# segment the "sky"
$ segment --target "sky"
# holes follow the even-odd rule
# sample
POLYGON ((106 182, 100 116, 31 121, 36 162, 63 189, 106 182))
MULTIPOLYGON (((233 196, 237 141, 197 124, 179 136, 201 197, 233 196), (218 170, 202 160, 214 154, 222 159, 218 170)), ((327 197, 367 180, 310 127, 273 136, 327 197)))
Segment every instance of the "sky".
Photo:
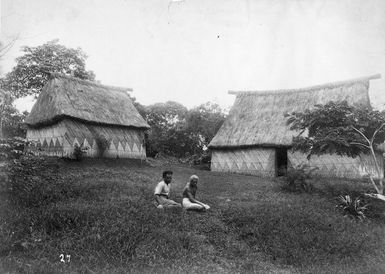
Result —
MULTIPOLYGON (((385 109, 385 1, 379 0, 267 0, 113 0, 1 0, 1 14, 0 37, 3 43, 18 35, 19 39, 2 60, 0 66, 2 75, 10 71, 15 64, 14 59, 21 55, 20 46, 37 46, 57 38, 65 46, 75 48, 79 47, 88 54, 87 69, 95 71, 97 80, 104 84, 132 88, 132 94, 140 103, 145 105, 172 100, 191 108, 209 101, 220 104, 223 108, 229 108, 235 100, 234 95, 229 95, 228 90, 263 90, 299 88, 381 73, 383 79, 370 81, 370 98, 374 107, 385 109)), ((16 101, 16 106, 21 110, 30 110, 32 103, 30 98, 16 101)))

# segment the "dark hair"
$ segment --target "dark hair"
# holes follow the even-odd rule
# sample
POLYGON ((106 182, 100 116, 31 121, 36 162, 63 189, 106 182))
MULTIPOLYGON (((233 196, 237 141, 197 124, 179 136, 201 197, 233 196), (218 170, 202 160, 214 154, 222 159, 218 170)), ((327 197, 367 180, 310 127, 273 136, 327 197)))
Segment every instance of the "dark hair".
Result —
POLYGON ((172 175, 173 173, 173 172, 169 170, 165 170, 167 171, 164 171, 162 177, 164 178, 167 177, 165 176, 169 174, 172 175))

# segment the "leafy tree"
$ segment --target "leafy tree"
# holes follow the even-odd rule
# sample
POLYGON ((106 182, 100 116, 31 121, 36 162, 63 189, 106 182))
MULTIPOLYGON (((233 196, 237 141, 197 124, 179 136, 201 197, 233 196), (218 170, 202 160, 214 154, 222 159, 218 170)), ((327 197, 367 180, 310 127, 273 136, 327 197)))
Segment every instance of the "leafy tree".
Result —
POLYGON ((27 113, 20 114, 18 110, 12 105, 12 96, 8 93, 4 91, 0 90, 0 160, 17 158, 23 153, 25 145, 27 144, 26 140, 24 139, 26 135, 26 130, 22 123, 26 117, 27 113))
POLYGON ((148 155, 153 156, 160 152, 179 157, 183 157, 192 150, 194 150, 195 143, 190 134, 187 130, 186 123, 187 108, 177 102, 169 101, 165 103, 157 103, 146 107, 145 110, 144 117, 151 127, 151 129, 147 136, 146 146, 148 155))
POLYGON ((226 117, 223 111, 218 104, 208 102, 200 105, 198 107, 194 108, 188 112, 187 117, 187 123, 189 131, 197 135, 197 136, 201 141, 201 147, 207 147, 210 142, 217 132, 222 125, 226 117))
POLYGON ((87 55, 79 48, 76 49, 68 48, 58 43, 60 41, 56 39, 48 42, 40 46, 34 47, 25 46, 21 48, 24 54, 16 59, 17 65, 5 76, 3 88, 11 92, 14 97, 17 98, 23 97, 29 95, 33 95, 37 96, 41 91, 43 87, 48 81, 50 73, 55 72, 79 78, 93 81, 95 77, 94 72, 85 70, 85 62, 87 55))
POLYGON ((379 179, 375 180, 372 174, 368 172, 372 183, 377 193, 370 196, 382 199, 385 201, 384 188, 380 165, 375 154, 375 151, 379 145, 383 144, 385 140, 385 113, 367 108, 348 105, 346 101, 337 103, 331 102, 324 105, 316 105, 314 109, 297 112, 285 115, 290 129, 300 131, 299 135, 293 138, 293 149, 308 153, 308 159, 313 155, 332 154, 344 155, 350 157, 356 157, 362 153, 366 154, 370 154, 375 164, 376 172, 379 179), (304 137, 303 133, 307 133, 304 137))
POLYGON ((165 103, 159 103, 144 107, 140 105, 136 107, 152 128, 146 136, 147 155, 153 156, 160 152, 169 155, 180 157, 195 155, 200 155, 216 133, 224 121, 225 116, 218 104, 209 103, 203 104, 191 110, 176 102, 169 101, 165 103))
POLYGON ((0 90, 0 138, 5 138, 20 137, 25 138, 26 133, 26 129, 22 124, 24 120, 28 113, 27 112, 21 113, 12 105, 12 98, 10 94, 6 92, 0 90))
POLYGON ((166 103, 158 103, 148 106, 147 109, 146 119, 149 124, 158 127, 162 127, 166 129, 166 130, 174 128, 177 123, 183 121, 188 111, 186 107, 179 103, 171 101, 167 101, 166 103))

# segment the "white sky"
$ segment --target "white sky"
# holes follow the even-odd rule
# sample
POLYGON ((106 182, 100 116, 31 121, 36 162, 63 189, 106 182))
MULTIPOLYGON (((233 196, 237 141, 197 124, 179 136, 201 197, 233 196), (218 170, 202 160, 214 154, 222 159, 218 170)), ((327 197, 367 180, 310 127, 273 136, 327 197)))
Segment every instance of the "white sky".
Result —
MULTIPOLYGON (((385 108, 385 1, 379 0, 314 1, 296 0, 289 1, 235 0, 187 0, 181 1, 155 0, 1 0, 1 36, 4 41, 9 37, 19 34, 21 38, 1 62, 1 73, 8 73, 15 64, 13 59, 22 54, 19 50, 22 45, 37 46, 56 38, 60 39, 60 43, 70 47, 81 47, 88 55, 87 68, 94 71, 98 80, 104 84, 134 88, 133 94, 139 102, 146 105, 169 100, 178 101, 189 108, 210 101, 215 102, 226 108, 232 105, 235 96, 226 94, 228 90, 257 90, 287 88, 297 88, 381 73, 383 79, 371 81, 370 96, 374 107, 385 108)), ((19 101, 17 105, 20 110, 29 109, 32 104, 19 101)))

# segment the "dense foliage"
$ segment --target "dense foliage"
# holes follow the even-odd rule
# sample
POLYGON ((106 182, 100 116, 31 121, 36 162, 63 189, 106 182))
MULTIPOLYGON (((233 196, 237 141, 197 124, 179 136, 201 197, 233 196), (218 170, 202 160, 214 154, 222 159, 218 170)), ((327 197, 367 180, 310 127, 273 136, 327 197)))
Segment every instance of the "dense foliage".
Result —
POLYGON ((335 153, 351 157, 355 157, 363 152, 368 154, 370 149, 367 141, 371 140, 374 146, 382 144, 385 139, 385 128, 381 127, 385 122, 385 113, 365 108, 348 105, 346 101, 342 102, 330 102, 324 105, 316 105, 314 109, 301 112, 296 112, 286 115, 288 123, 291 129, 300 131, 300 135, 294 139, 294 148, 309 153, 309 158, 312 154, 317 155, 328 153, 331 154, 335 153), (306 131, 307 136, 301 134, 306 131))
POLYGON ((187 108, 176 102, 169 101, 165 103, 157 103, 146 107, 145 119, 151 127, 151 130, 148 136, 147 147, 149 154, 153 155, 161 152, 165 154, 182 157, 187 146, 194 146, 194 144, 184 142, 187 136, 184 136, 186 132, 184 131, 185 127, 185 117, 187 112, 187 108))
POLYGON ((28 114, 28 112, 26 112, 20 113, 16 108, 11 105, 7 106, 6 105, 6 109, 0 110, 1 114, 0 121, 1 119, 1 128, 0 137, 7 138, 19 137, 24 138, 26 137, 26 128, 24 124, 23 126, 23 123, 28 114))
POLYGON ((8 93, 0 90, 0 160, 17 158, 22 154, 27 143, 25 139, 26 135, 26 128, 22 123, 27 115, 27 111, 21 114, 12 104, 12 96, 8 93))
POLYGON ((186 120, 188 130, 195 133, 199 138, 201 142, 200 145, 202 147, 207 147, 212 139, 218 131, 222 125, 225 119, 225 115, 224 112, 218 104, 207 102, 196 107, 190 110, 187 115, 186 120))
MULTIPOLYGON (((286 115, 290 129, 299 131, 299 135, 293 138, 293 149, 308 153, 308 159, 313 155, 330 154, 344 155, 350 157, 356 157, 362 153, 371 155, 376 166, 377 178, 384 177, 381 173, 381 168, 375 154, 377 147, 385 142, 385 113, 367 108, 348 105, 346 101, 341 102, 330 102, 324 105, 316 105, 314 109, 291 113, 286 115)), ((368 174, 378 194, 383 194, 383 179, 379 179, 375 182, 372 174, 368 174)))
POLYGON ((4 138, 21 137, 25 138, 26 130, 22 123, 27 115, 27 112, 21 113, 12 105, 13 99, 10 93, 0 90, 0 138, 4 138))
POLYGON ((144 107, 139 106, 138 109, 151 127, 151 129, 146 137, 147 156, 154 156, 159 153, 180 157, 184 157, 196 155, 198 157, 206 150, 208 144, 222 124, 225 118, 225 114, 217 104, 206 103, 190 110, 176 102, 169 101, 165 103, 158 103, 144 107))
POLYGON ((26 139, 19 137, 15 137, 11 138, 7 138, 1 139, 0 137, 0 160, 7 160, 16 159, 23 155, 25 150, 24 150, 26 146, 30 144, 26 139))
POLYGON ((7 74, 3 80, 3 88, 11 93, 16 98, 23 97, 29 95, 33 95, 37 96, 49 79, 49 73, 55 72, 76 77, 81 79, 94 80, 95 76, 92 71, 87 71, 85 67, 85 62, 87 55, 79 48, 75 49, 69 48, 59 44, 59 40, 52 40, 40 46, 35 47, 23 46, 22 50, 24 54, 16 59, 16 66, 7 74))

